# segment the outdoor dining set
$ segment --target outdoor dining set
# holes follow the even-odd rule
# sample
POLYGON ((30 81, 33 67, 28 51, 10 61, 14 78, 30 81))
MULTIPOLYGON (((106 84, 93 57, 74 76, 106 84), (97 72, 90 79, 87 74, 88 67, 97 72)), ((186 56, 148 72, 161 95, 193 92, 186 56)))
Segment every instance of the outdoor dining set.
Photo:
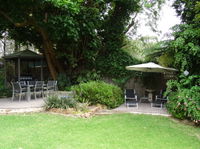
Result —
POLYGON ((140 97, 140 101, 134 89, 125 89, 124 93, 125 97, 125 106, 128 107, 137 107, 138 109, 138 103, 142 103, 143 102, 147 103, 151 103, 151 107, 154 107, 163 108, 165 104, 166 104, 168 99, 167 97, 163 95, 164 91, 165 90, 161 90, 160 89, 159 94, 155 95, 155 99, 152 98, 152 94, 151 91, 147 97, 147 95, 142 97, 140 97))
POLYGON ((42 98, 46 96, 47 96, 53 92, 57 90, 57 81, 53 81, 47 81, 46 83, 43 81, 25 81, 11 82, 12 86, 12 101, 16 98, 14 97, 18 97, 18 100, 21 101, 22 97, 26 97, 24 98, 28 101, 30 101, 32 96, 33 97, 35 98, 33 99, 37 99, 38 97, 42 98))

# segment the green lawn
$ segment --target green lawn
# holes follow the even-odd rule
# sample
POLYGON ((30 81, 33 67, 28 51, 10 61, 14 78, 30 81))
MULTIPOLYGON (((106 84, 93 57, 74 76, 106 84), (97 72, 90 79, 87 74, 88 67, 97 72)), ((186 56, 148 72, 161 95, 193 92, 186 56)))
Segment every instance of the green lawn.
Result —
POLYGON ((72 118, 56 115, 46 114, 40 113, 42 114, 13 115, 0 116, 0 149, 200 149, 200 128, 196 128, 191 126, 187 126, 171 120, 170 118, 158 116, 141 115, 123 114, 103 116, 98 116, 90 119, 72 118))

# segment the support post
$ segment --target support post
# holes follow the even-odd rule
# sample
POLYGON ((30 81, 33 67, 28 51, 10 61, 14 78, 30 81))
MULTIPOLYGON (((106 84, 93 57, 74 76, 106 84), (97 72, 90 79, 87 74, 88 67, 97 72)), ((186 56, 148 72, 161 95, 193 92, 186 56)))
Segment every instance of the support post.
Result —
POLYGON ((20 58, 18 58, 18 81, 20 81, 20 58))
POLYGON ((43 81, 43 59, 41 59, 41 81, 43 81))
POLYGON ((6 61, 4 58, 4 71, 5 75, 4 73, 5 77, 4 84, 6 88, 7 86, 7 70, 6 66, 7 68, 6 61))

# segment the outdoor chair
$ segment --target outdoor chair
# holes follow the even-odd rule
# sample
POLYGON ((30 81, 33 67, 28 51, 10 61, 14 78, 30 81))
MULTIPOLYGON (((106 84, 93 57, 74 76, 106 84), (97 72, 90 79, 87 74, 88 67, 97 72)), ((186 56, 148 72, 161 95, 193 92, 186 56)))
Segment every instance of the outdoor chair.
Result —
POLYGON ((46 85, 44 86, 44 90, 46 93, 48 95, 53 92, 57 90, 57 81, 48 81, 46 85))
POLYGON ((41 95, 41 97, 44 97, 43 87, 44 83, 44 81, 36 81, 36 83, 34 89, 34 95, 36 100, 37 96, 37 95, 41 95))
POLYGON ((36 86, 36 81, 28 81, 27 84, 28 85, 30 86, 30 91, 33 92, 34 92, 35 84, 36 86))
POLYGON ((151 107, 163 108, 163 103, 161 99, 158 99, 156 100, 151 103, 151 107))
POLYGON ((18 81, 18 82, 22 88, 26 87, 27 85, 26 81, 18 81))
POLYGON ((19 82, 11 82, 13 91, 12 92, 12 101, 14 101, 15 95, 16 97, 17 95, 20 102, 23 95, 25 96, 27 91, 27 90, 26 86, 25 89, 23 86, 22 88, 19 82))
POLYGON ((35 86, 36 82, 37 81, 28 81, 28 83, 27 81, 28 85, 32 85, 35 86))
POLYGON ((161 100, 161 101, 163 105, 167 102, 168 99, 169 98, 163 95, 164 94, 164 90, 160 90, 159 94, 155 96, 155 100, 161 100))
POLYGON ((130 107, 128 106, 132 107, 133 106, 138 108, 138 101, 136 93, 135 95, 135 90, 131 89, 125 89, 125 103, 126 107, 130 107))

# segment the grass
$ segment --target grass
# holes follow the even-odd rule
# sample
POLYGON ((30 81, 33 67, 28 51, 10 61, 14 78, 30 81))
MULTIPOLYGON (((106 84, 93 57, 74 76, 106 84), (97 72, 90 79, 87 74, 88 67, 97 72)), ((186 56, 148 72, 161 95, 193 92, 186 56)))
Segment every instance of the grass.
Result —
POLYGON ((171 120, 170 118, 158 116, 124 114, 101 116, 88 119, 74 118, 70 118, 62 116, 41 113, 39 114, 15 115, 0 116, 0 149, 199 149, 200 145, 200 128, 196 128, 191 126, 187 126, 171 120))

